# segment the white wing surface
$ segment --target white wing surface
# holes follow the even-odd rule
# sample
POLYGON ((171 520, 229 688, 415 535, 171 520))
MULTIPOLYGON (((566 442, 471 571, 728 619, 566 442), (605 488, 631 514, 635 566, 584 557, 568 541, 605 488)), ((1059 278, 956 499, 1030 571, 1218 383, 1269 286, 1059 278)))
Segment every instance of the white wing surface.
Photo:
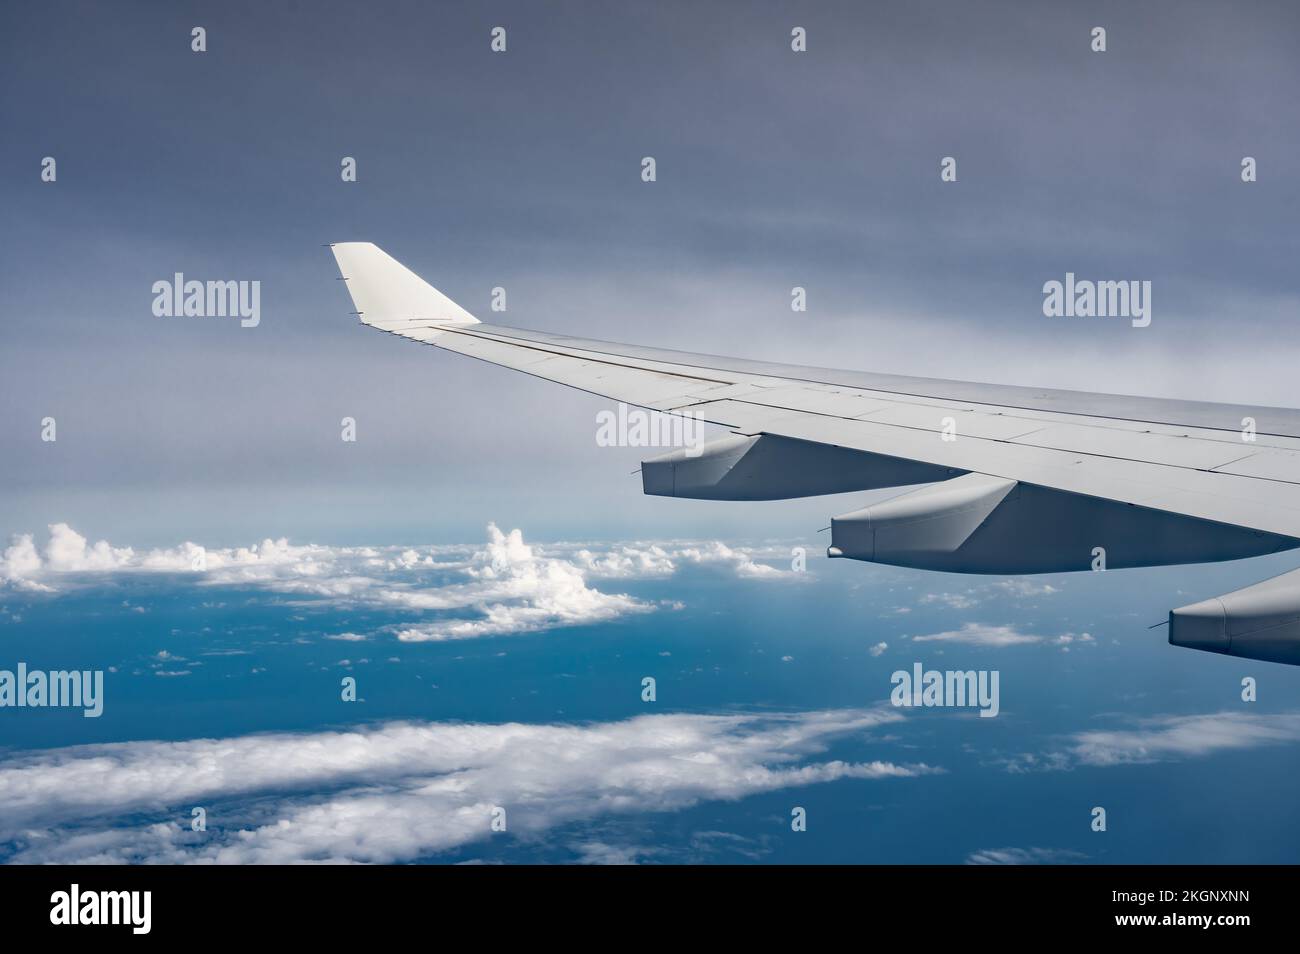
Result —
MULTIPOLYGON (((384 331, 636 406, 724 425, 735 434, 711 445, 678 451, 644 463, 643 480, 647 494, 715 499, 771 499, 920 484, 932 485, 834 519, 830 555, 957 572, 1029 573, 1196 562, 1252 556, 1300 546, 1300 410, 1227 405, 938 380, 777 364, 590 340, 481 323, 371 243, 340 243, 332 247, 362 322, 384 331)), ((1290 625, 1300 647, 1300 601, 1290 625)), ((1175 618, 1170 639, 1188 627, 1175 618)))

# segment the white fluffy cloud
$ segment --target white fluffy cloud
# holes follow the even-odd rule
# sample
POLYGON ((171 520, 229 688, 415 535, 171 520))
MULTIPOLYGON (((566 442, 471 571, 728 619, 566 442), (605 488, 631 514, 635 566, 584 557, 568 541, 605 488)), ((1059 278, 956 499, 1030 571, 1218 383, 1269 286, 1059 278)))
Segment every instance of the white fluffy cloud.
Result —
POLYGON ((676 572, 677 566, 670 554, 659 544, 643 545, 620 545, 603 552, 596 552, 584 547, 573 554, 573 561, 593 576, 605 578, 648 578, 669 576, 676 572))
MULTIPOLYGON (((430 856, 491 838, 492 809, 505 808, 508 832, 534 838, 556 827, 624 813, 679 810, 706 800, 736 799, 768 791, 844 779, 910 778, 939 771, 926 765, 814 760, 835 737, 863 735, 902 718, 895 710, 884 708, 769 715, 655 714, 612 723, 577 725, 389 723, 346 731, 261 735, 173 742, 132 742, 41 751, 9 757, 0 771, 0 838, 13 862, 160 862, 279 863, 336 861, 399 862, 430 856), (208 807, 208 832, 189 831, 190 808, 208 807)), ((592 860, 621 860, 619 852, 591 851, 592 860)))
POLYGON ((791 571, 782 570, 767 564, 754 561, 752 553, 730 547, 719 541, 695 546, 686 546, 675 552, 678 558, 691 563, 704 565, 713 564, 728 567, 738 576, 755 578, 795 580, 806 579, 801 574, 791 571))
MULTIPOLYGON (((17 536, 0 561, 0 578, 13 587, 50 591, 63 574, 78 574, 76 585, 87 585, 85 575, 115 573, 172 573, 192 575, 196 585, 255 586, 296 599, 394 608, 411 612, 411 622, 390 628, 389 635, 408 642, 452 640, 536 632, 557 627, 597 623, 655 610, 659 605, 589 585, 589 580, 661 578, 693 565, 712 565, 742 578, 797 579, 807 575, 774 568, 758 559, 782 556, 782 549, 733 547, 717 542, 527 545, 518 529, 505 533, 490 524, 486 546, 386 547, 336 547, 268 539, 249 547, 209 549, 188 541, 176 547, 139 552, 100 541, 93 545, 66 524, 54 524, 43 556, 30 535, 17 536)), ((355 638, 376 634, 348 634, 355 638)))
POLYGON ((0 556, 0 579, 18 588, 35 590, 52 591, 49 586, 32 579, 40 571, 43 564, 31 534, 24 534, 15 537, 11 545, 0 556))
POLYGON ((0 571, 6 579, 17 579, 35 574, 42 568, 42 562, 31 534, 24 534, 15 537, 12 545, 5 550, 0 561, 0 571))
POLYGON ((103 539, 90 545, 86 538, 64 522, 48 526, 49 538, 43 556, 38 552, 31 534, 16 535, 0 562, 0 576, 9 581, 42 577, 50 580, 60 574, 90 574, 120 571, 153 572, 198 572, 209 582, 261 582, 280 576, 316 576, 325 574, 341 560, 375 552, 366 549, 290 545, 286 539, 268 540, 250 547, 208 549, 188 541, 171 549, 154 549, 138 553, 132 547, 115 547, 103 539))
POLYGON ((117 570, 131 564, 135 553, 129 548, 114 548, 104 540, 89 546, 86 539, 64 522, 48 526, 50 536, 43 559, 37 549, 32 534, 16 535, 0 560, 0 579, 35 589, 50 589, 34 578, 45 572, 62 573, 79 573, 117 570))
MULTIPOLYGON (((465 570, 474 582, 446 588, 433 596, 445 606, 472 605, 481 608, 481 618, 440 622, 427 626, 399 629, 397 639, 409 642, 440 641, 529 632, 561 626, 602 622, 631 613, 652 611, 655 606, 622 594, 606 594, 587 585, 582 570, 568 561, 541 556, 523 542, 519 529, 507 534, 490 525, 488 548, 475 556, 474 563, 465 570)), ((401 601, 403 594, 389 592, 389 597, 401 601)))
POLYGON ((808 574, 789 569, 792 559, 791 547, 777 545, 733 547, 719 541, 661 541, 620 544, 602 552, 580 547, 570 559, 596 578, 645 578, 670 576, 686 567, 716 568, 730 572, 739 577, 796 582, 809 579, 808 574), (781 562, 786 568, 775 566, 765 560, 781 562))
POLYGON ((132 548, 116 548, 102 540, 89 547, 87 540, 64 522, 49 526, 50 539, 46 549, 46 566, 54 572, 89 572, 119 569, 130 564, 134 556, 132 548))

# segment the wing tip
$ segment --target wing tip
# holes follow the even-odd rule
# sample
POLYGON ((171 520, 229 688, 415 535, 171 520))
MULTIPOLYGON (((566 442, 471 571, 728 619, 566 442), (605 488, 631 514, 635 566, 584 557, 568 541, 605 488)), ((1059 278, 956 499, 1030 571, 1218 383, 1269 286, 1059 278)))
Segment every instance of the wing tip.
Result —
POLYGON ((411 327, 413 322, 428 324, 466 325, 480 323, 478 319, 373 242, 358 241, 328 243, 356 309, 364 323, 390 330, 394 328, 411 327))

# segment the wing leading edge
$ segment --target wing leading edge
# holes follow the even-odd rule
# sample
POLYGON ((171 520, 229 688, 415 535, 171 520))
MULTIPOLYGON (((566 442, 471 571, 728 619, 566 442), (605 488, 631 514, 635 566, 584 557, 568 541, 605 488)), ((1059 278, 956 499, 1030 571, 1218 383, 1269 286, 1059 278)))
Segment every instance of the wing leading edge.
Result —
MULTIPOLYGON (((928 486, 834 519, 829 555, 951 572, 1015 574, 1217 561, 1300 547, 1300 411, 946 381, 775 364, 583 339, 482 323, 369 242, 331 245, 362 322, 387 332, 632 405, 726 426, 733 435, 703 446, 669 453, 643 464, 643 488, 648 494, 711 499, 774 499, 923 484, 928 486)), ((1300 662, 1300 586, 1265 588, 1274 604, 1279 591, 1296 593, 1296 611, 1270 639, 1291 644, 1300 662)), ((1204 614, 1176 617, 1171 613, 1171 639, 1206 630, 1204 614)), ((1209 640, 1197 635, 1195 647, 1231 653, 1232 638, 1209 640)), ((1255 636, 1250 655, 1262 656, 1255 636)))

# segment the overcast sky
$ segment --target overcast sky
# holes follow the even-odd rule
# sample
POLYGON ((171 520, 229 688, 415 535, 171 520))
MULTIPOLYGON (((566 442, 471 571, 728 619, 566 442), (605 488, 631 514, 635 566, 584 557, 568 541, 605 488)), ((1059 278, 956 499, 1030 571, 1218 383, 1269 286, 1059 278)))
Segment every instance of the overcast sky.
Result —
POLYGON ((41 529, 56 520, 126 543, 240 543, 266 535, 384 542, 478 539, 488 519, 549 537, 814 532, 853 499, 737 506, 644 498, 632 472, 643 453, 595 446, 595 415, 607 402, 358 327, 325 242, 373 240, 478 316, 498 323, 774 361, 1295 407, 1300 124, 1300 6, 1280 3, 578 3, 10 3, 0 15, 0 304, 3 308, 0 534, 41 529), (1151 280, 1153 324, 1043 317, 1041 285, 1070 271, 1084 278, 1151 280), (178 271, 190 278, 261 281, 261 323, 154 317, 151 284, 178 271), (489 313, 490 288, 507 288, 508 312, 489 313), (958 182, 939 182, 941 157, 957 157, 958 182), (808 288, 809 311, 790 311, 791 286, 808 288), (339 441, 341 417, 357 418, 358 443, 339 441), (491 27, 507 28, 508 52, 490 52, 491 27), (1240 181, 1242 156, 1257 158, 1259 182, 1240 181), (1091 27, 1107 28, 1107 53, 1089 50, 1091 27), (790 51, 791 27, 807 28, 808 52, 790 51), (341 182, 341 157, 357 158, 358 182, 341 182), (656 157, 658 182, 640 181, 641 157, 656 157), (206 27, 208 52, 190 51, 192 27, 206 27), (57 182, 40 182, 42 157, 57 159, 57 182), (39 440, 44 416, 57 418, 57 442, 39 440))

